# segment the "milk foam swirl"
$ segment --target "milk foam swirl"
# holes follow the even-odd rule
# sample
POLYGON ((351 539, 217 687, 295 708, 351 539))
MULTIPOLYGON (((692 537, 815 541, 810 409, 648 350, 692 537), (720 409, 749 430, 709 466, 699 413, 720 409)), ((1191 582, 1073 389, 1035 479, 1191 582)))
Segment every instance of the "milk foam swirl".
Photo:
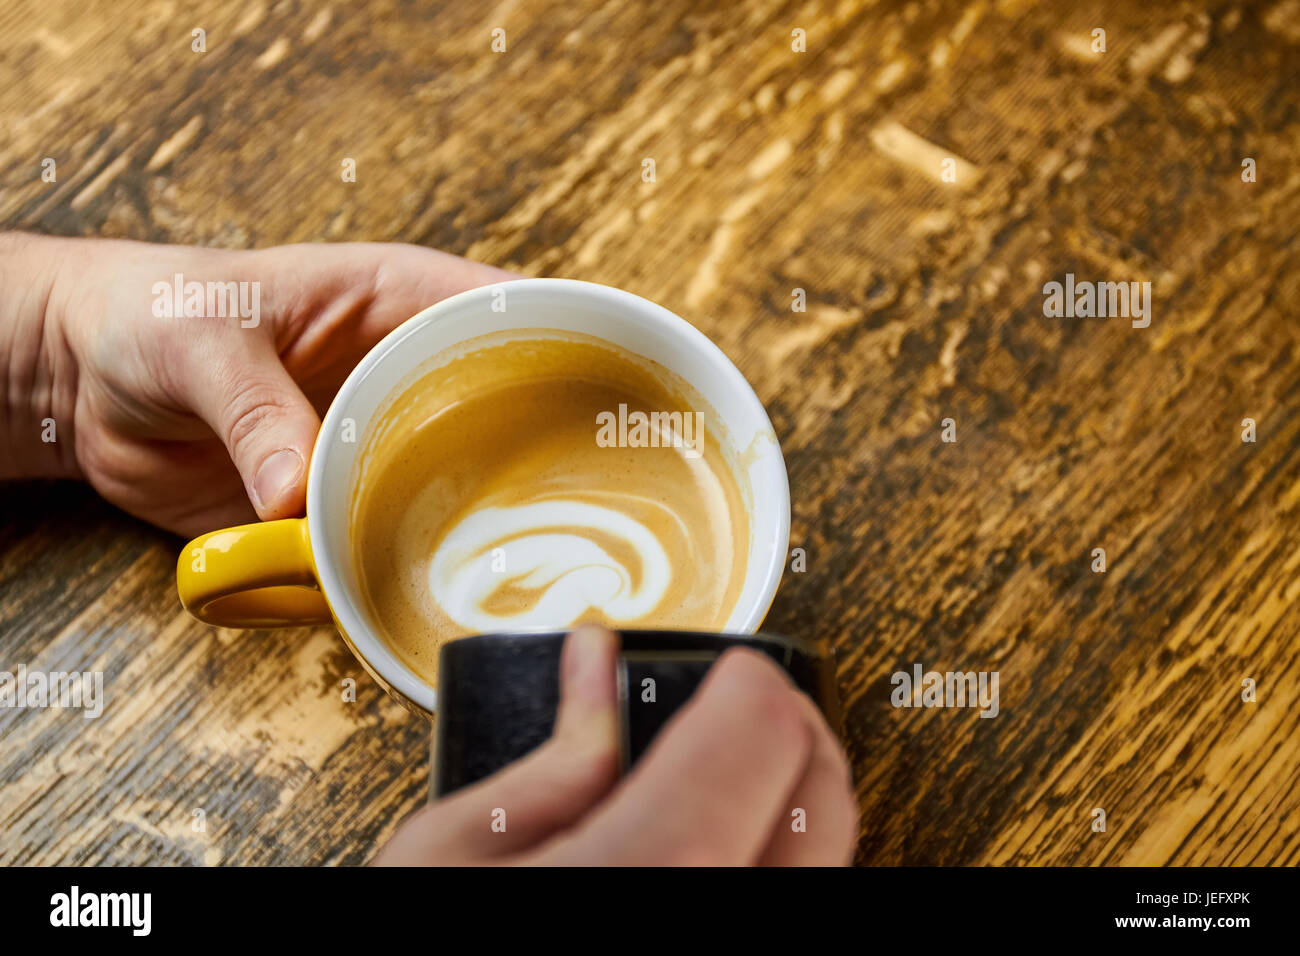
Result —
POLYGON ((658 538, 645 525, 617 509, 572 500, 550 499, 518 506, 481 508, 459 522, 441 541, 429 565, 428 580, 433 597, 447 615, 464 628, 479 632, 535 627, 566 627, 590 608, 596 608, 614 622, 635 620, 651 613, 667 593, 672 575, 669 558, 658 538), (535 603, 517 614, 494 614, 484 608, 491 597, 505 587, 541 592, 535 603), (597 541, 614 539, 635 553, 640 568, 628 568, 597 541))

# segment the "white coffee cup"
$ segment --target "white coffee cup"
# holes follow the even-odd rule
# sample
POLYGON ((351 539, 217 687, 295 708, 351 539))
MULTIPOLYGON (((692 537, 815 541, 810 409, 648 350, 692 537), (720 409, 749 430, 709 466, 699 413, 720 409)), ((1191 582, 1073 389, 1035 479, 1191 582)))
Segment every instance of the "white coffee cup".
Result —
POLYGON ((184 607, 201 620, 229 627, 291 626, 332 621, 368 672, 398 700, 429 716, 436 711, 436 692, 385 644, 360 591, 351 545, 352 503, 366 426, 412 378, 466 341, 487 335, 505 339, 537 333, 578 333, 602 340, 657 363, 686 381, 719 416, 736 452, 737 478, 745 490, 750 532, 745 581, 724 631, 751 634, 759 628, 774 598, 786 557, 789 529, 789 484, 779 444, 764 408, 747 381, 716 345, 682 318, 639 296, 598 284, 566 279, 523 279, 467 291, 441 301, 409 319, 378 343, 348 376, 325 415, 308 472, 306 517, 243 526, 205 534, 189 544, 178 558, 178 587, 184 607))

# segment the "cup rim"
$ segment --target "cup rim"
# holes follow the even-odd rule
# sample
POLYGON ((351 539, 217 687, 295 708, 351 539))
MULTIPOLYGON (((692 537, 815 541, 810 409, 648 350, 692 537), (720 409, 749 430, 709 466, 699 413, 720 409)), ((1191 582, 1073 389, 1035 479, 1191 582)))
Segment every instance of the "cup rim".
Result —
MULTIPOLYGON (((374 634, 351 599, 344 579, 332 555, 326 553, 316 530, 325 527, 324 501, 320 490, 331 451, 325 435, 337 434, 360 382, 417 330, 471 300, 490 297, 493 289, 506 285, 531 291, 540 289, 594 298, 622 310, 635 311, 640 318, 683 340, 686 346, 700 351, 718 372, 730 379, 734 388, 776 435, 766 409, 743 374, 712 340, 683 317, 637 294, 597 283, 567 278, 521 278, 475 287, 442 299, 408 318, 377 342, 351 371, 327 408, 313 451, 308 473, 306 516, 309 541, 318 583, 342 636, 362 665, 381 685, 429 715, 436 713, 437 693, 374 634), (374 661, 373 647, 383 648, 398 670, 386 674, 374 661)), ((771 523, 760 542, 767 545, 768 563, 762 570, 757 598, 746 613, 737 633, 756 633, 773 602, 784 568, 789 537, 790 509, 788 474, 778 438, 768 465, 776 482, 778 506, 775 514, 753 515, 754 523, 764 518, 771 523)))

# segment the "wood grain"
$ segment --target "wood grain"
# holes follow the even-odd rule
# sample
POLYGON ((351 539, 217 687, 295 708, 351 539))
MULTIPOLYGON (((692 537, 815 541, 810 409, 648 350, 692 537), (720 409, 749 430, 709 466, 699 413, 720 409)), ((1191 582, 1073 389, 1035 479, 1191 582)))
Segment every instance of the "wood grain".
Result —
MULTIPOLYGON (((8 0, 0 9, 0 222, 9 229, 243 247, 347 238, 420 242, 530 274, 580 277, 630 289, 681 313, 713 337, 754 383, 782 438, 793 489, 792 545, 807 549, 807 572, 787 574, 768 626, 833 638, 862 818, 858 862, 873 864, 1295 864, 1300 862, 1300 261, 1300 2, 778 2, 246 4, 8 0), (1001 713, 891 707, 889 675, 918 661, 930 669, 999 672, 1001 713), (1152 321, 1044 317, 1042 285, 1069 272, 1084 280, 1152 282, 1152 321), (40 181, 45 156, 57 160, 58 183, 40 181), (1241 181, 1242 158, 1257 160, 1258 182, 1241 181), (192 29, 206 29, 207 53, 191 52, 192 29), (343 158, 357 160, 357 183, 340 180, 343 158), (1259 423, 1256 443, 1240 439, 1245 417, 1259 423), (1257 681, 1257 702, 1241 701, 1242 679, 1257 681), (1106 30, 1107 52, 1092 53, 1093 29, 1106 30), (806 30, 807 53, 792 51, 792 30, 806 30), (1094 807, 1106 810, 1107 832, 1092 832, 1094 807), (940 441, 944 418, 955 421, 957 442, 940 441), (496 27, 506 30, 507 52, 490 49, 496 27), (1090 570, 1100 546, 1109 570, 1090 570)), ((0 863, 360 863, 426 795, 427 727, 380 693, 329 629, 243 633, 209 630, 180 611, 172 577, 179 541, 123 516, 77 485, 6 485, 0 544, 0 666, 104 670, 109 706, 99 721, 60 711, 0 711, 0 863), (358 679, 357 703, 340 699, 346 676, 358 679)))

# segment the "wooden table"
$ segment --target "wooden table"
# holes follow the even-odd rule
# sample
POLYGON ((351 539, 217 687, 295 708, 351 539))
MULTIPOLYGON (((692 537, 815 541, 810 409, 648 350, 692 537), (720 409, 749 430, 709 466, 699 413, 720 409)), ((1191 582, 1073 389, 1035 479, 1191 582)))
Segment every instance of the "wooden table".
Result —
MULTIPOLYGON (((858 861, 873 864, 1293 864, 1300 862, 1300 263, 1300 3, 855 2, 811 4, 572 3, 164 4, 11 0, 0 9, 0 224, 34 231, 247 247, 295 241, 360 239, 420 242, 530 274, 590 278, 646 295, 687 317, 714 338, 754 383, 782 438, 793 490, 792 546, 806 549, 806 571, 787 574, 768 626, 833 638, 862 820, 858 861), (892 673, 926 670, 999 672, 1000 714, 891 706, 892 673), (1151 282, 1151 322, 1044 315, 1044 284, 1076 280, 1151 282), (57 184, 39 180, 44 156, 57 159, 57 184), (342 159, 356 159, 357 182, 342 182, 342 159)), ((172 577, 180 541, 123 516, 77 485, 5 486, 0 549, 0 665, 104 670, 109 705, 99 721, 60 711, 0 711, 0 863, 360 863, 426 795, 428 727, 379 692, 329 628, 245 633, 207 629, 180 611, 172 577), (343 702, 340 682, 358 678, 357 703, 343 702)))

